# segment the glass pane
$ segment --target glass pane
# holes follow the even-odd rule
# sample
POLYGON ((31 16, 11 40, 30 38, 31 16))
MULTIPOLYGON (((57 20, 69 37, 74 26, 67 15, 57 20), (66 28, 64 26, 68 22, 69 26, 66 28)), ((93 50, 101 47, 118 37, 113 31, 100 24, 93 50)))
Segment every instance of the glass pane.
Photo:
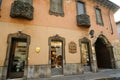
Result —
POLYGON ((62 68, 62 62, 63 58, 62 53, 62 42, 58 42, 60 41, 56 42, 51 42, 51 68, 62 68))
POLYGON ((96 9, 96 13, 97 17, 96 15, 97 19, 97 22, 101 24, 102 24, 102 20, 101 11, 98 9, 96 9))
POLYGON ((77 2, 78 14, 78 15, 82 14, 86 14, 85 13, 84 3, 80 2, 77 2))
POLYGON ((82 43, 81 46, 82 58, 82 62, 84 66, 89 66, 90 60, 89 59, 88 48, 88 44, 86 43, 82 43))
POLYGON ((13 61, 11 67, 11 69, 12 67, 11 72, 23 72, 24 71, 24 67, 26 59, 27 43, 25 42, 15 42, 15 44, 14 48, 15 46, 14 50, 14 54, 13 61))
POLYGON ((50 0, 50 14, 61 15, 65 14, 63 12, 63 5, 62 0, 50 0))

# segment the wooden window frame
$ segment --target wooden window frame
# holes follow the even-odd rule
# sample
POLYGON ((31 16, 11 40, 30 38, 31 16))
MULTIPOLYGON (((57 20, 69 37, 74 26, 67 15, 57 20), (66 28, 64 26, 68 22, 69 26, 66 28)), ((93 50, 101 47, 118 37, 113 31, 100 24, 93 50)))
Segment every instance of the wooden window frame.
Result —
POLYGON ((96 20, 96 23, 99 25, 104 26, 102 14, 101 9, 100 9, 97 7, 95 7, 96 20), (101 21, 100 23, 98 19, 99 19, 98 17, 96 16, 98 16, 97 13, 97 9, 99 11, 100 17, 100 22, 101 21))
POLYGON ((85 13, 86 15, 86 5, 85 7, 86 4, 84 2, 80 1, 76 1, 77 13, 77 15, 82 15, 78 13, 79 11, 79 10, 78 4, 80 4, 78 3, 83 4, 84 15, 85 13))

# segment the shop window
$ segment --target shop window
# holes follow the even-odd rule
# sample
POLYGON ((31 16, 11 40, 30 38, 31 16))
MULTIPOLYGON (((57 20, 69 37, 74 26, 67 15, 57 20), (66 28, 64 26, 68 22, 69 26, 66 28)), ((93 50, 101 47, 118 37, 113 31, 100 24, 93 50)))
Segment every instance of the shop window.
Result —
POLYGON ((30 36, 21 32, 20 30, 18 33, 10 34, 8 36, 7 44, 8 42, 7 52, 5 60, 4 66, 7 66, 3 68, 3 74, 1 74, 5 76, 1 78, 3 79, 2 80, 10 79, 19 78, 26 78, 27 76, 27 72, 28 68, 27 70, 28 60, 28 53, 30 41, 30 36))
POLYGON ((81 56, 81 62, 83 66, 85 72, 86 71, 91 71, 91 63, 92 65, 91 61, 92 63, 91 59, 92 61, 91 56, 91 45, 90 47, 91 44, 89 39, 85 37, 79 40, 80 44, 81 56))
POLYGON ((9 60, 9 64, 8 73, 7 77, 10 78, 16 78, 23 77, 24 73, 24 69, 26 61, 27 55, 27 43, 26 39, 21 39, 13 38, 12 40, 10 53, 9 60), (19 72, 19 75, 14 75, 17 74, 18 74, 19 72))
POLYGON ((81 43, 81 47, 82 57, 82 64, 85 66, 89 66, 90 64, 90 56, 88 47, 88 43, 81 43))
POLYGON ((54 35, 56 36, 49 37, 49 63, 51 66, 51 74, 54 75, 62 75, 63 73, 63 68, 65 61, 65 39, 62 37, 58 35, 54 35))
POLYGON ((50 8, 49 12, 52 16, 52 14, 58 16, 64 16, 63 7, 63 0, 50 0, 50 8))
POLYGON ((96 20, 97 24, 102 25, 103 25, 103 21, 101 11, 99 8, 95 8, 96 16, 96 20))

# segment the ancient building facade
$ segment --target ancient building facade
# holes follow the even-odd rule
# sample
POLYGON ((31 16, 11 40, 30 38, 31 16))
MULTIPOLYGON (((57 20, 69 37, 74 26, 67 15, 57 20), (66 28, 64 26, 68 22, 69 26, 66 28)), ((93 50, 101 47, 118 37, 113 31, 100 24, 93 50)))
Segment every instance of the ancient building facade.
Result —
POLYGON ((3 80, 18 78, 28 79, 33 78, 40 78, 49 77, 57 75, 65 75, 80 74, 84 74, 84 72, 96 72, 100 69, 108 69, 119 68, 120 62, 119 63, 120 57, 117 57, 120 55, 119 51, 117 52, 116 50, 119 46, 118 36, 116 26, 113 15, 118 9, 120 7, 107 0, 7 0, 3 0, 1 5, 0 32, 1 36, 0 37, 0 79, 3 80))

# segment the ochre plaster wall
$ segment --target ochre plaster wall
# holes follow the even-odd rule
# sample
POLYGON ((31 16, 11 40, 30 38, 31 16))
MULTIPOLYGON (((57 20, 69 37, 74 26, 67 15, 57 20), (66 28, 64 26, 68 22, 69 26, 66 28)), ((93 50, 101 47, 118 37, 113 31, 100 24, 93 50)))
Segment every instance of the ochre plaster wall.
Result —
POLYGON ((29 47, 29 56, 28 61, 29 59, 29 65, 35 65, 48 64, 49 54, 49 49, 48 40, 50 36, 56 36, 54 35, 59 34, 59 36, 64 37, 66 42, 65 49, 65 57, 66 57, 65 59, 66 63, 80 63, 80 52, 79 41, 78 41, 79 39, 84 37, 84 35, 88 36, 85 33, 87 32, 80 32, 75 30, 71 30, 60 28, 46 27, 40 26, 24 25, 9 23, 4 22, 0 22, 0 26, 4 26, 5 27, 0 27, 1 28, 0 31, 2 35, 0 39, 0 47, 1 45, 0 52, 1 50, 0 55, 0 65, 3 66, 6 54, 7 46, 7 40, 8 34, 12 33, 16 33, 17 31, 22 30, 22 32, 31 36, 31 43, 29 47), (69 53, 68 46, 68 44, 72 41, 74 41, 77 45, 77 52, 73 54, 69 53), (36 47, 40 47, 40 52, 39 54, 35 52, 36 47), (1 46, 4 45, 3 47, 1 46))

